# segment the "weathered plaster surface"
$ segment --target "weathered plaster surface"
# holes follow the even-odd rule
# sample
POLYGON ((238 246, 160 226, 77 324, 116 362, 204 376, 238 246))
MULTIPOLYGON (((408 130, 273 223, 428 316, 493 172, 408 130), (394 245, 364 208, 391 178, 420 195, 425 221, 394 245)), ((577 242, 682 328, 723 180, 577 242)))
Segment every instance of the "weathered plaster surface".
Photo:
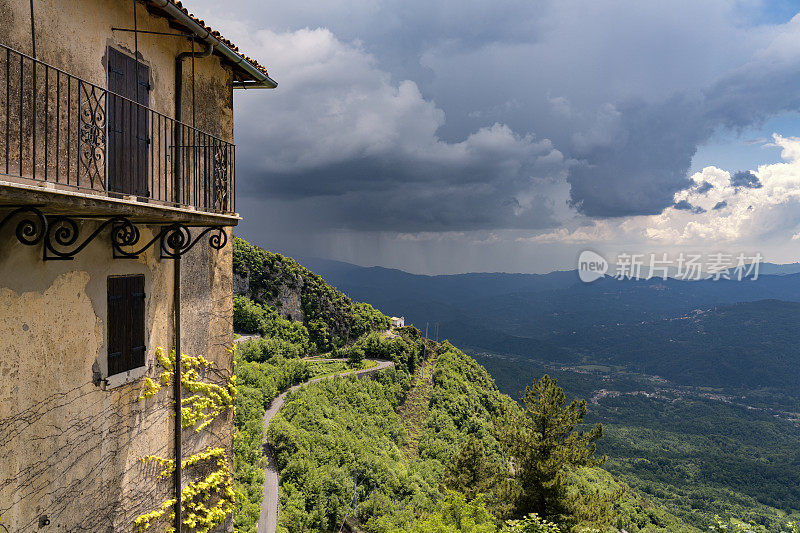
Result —
MULTIPOLYGON (((73 261, 42 261, 40 247, 26 247, 4 234, 0 254, 0 521, 12 531, 39 531, 38 518, 47 515, 54 530, 81 531, 132 531, 132 521, 141 514, 155 509, 170 496, 170 480, 157 481, 155 468, 140 461, 146 455, 173 457, 172 391, 168 388, 149 400, 137 401, 143 385, 142 378, 111 388, 92 383, 93 369, 99 369, 105 378, 107 366, 106 279, 108 275, 145 274, 147 362, 141 374, 156 379, 163 370, 152 360, 156 346, 173 346, 173 261, 161 259, 151 251, 138 260, 113 260, 107 239, 96 239, 73 261)), ((200 243, 182 261, 182 321, 184 353, 204 355, 215 363, 217 369, 205 378, 219 383, 231 375, 231 245, 218 252, 200 243)), ((183 458, 212 445, 227 448, 232 458, 232 413, 228 413, 203 432, 184 431, 183 458)), ((97 222, 83 222, 82 235, 91 232, 97 222)), ((142 239, 147 241, 156 227, 143 230, 142 239)))
MULTIPOLYGON (((153 115, 148 118, 153 137, 150 147, 153 163, 163 161, 166 168, 172 160, 172 146, 167 140, 174 130, 169 118, 176 118, 175 89, 176 55, 193 50, 191 42, 184 37, 138 33, 138 47, 133 32, 111 31, 114 27, 128 29, 134 28, 133 2, 116 0, 59 0, 34 3, 37 59, 102 88, 108 87, 107 52, 111 46, 149 66, 150 78, 149 107, 167 118, 160 119, 153 115)), ((227 142, 233 142, 232 69, 217 56, 213 55, 193 61, 183 60, 182 123, 227 142)), ((45 150, 42 144, 33 144, 33 70, 28 59, 20 74, 19 56, 12 55, 10 74, 13 104, 9 110, 12 137, 24 139, 21 148, 8 153, 10 175, 31 179, 33 172, 33 150, 41 160, 45 150), (24 103, 21 118, 16 96, 21 79, 25 88, 21 97, 24 103)), ((0 0, 0 43, 25 54, 32 54, 29 0, 0 0)), ((137 27, 142 32, 177 33, 165 19, 150 15, 143 4, 137 3, 137 27)), ((77 82, 72 82, 72 106, 66 105, 66 96, 62 96, 60 126, 65 137, 68 118, 74 122, 73 128, 77 128, 77 101, 85 103, 85 93, 79 96, 77 82), (67 108, 71 108, 71 117, 67 115, 67 108)), ((165 168, 157 174, 167 175, 168 179, 154 181, 151 187, 159 200, 177 201, 171 174, 165 168)), ((73 136, 72 160, 67 160, 65 140, 60 143, 62 152, 59 173, 63 181, 71 161, 73 175, 77 176, 77 137, 73 136)), ((39 111, 36 123, 41 138, 43 127, 44 69, 40 67, 37 80, 39 111)), ((209 144, 211 140, 191 130, 185 130, 189 144, 209 144)), ((91 181, 84 176, 79 186, 100 191, 102 180, 91 181)), ((55 80, 49 80, 51 108, 56 106, 55 80)), ((182 187, 190 196, 196 194, 191 179, 182 187)), ((51 173, 57 149, 49 145, 51 173)), ((44 172, 43 161, 37 161, 38 180, 44 172)), ((51 129, 55 130, 55 110, 50 110, 51 129)), ((0 57, 0 69, 5 72, 5 52, 0 57)), ((66 76, 61 81, 63 92, 67 91, 66 76)), ((199 51, 203 48, 197 42, 194 50, 199 51)), ((92 94, 101 99, 102 91, 92 94)), ((76 185, 74 176, 71 184, 76 185)))
POLYGON ((103 351, 103 322, 98 314, 97 303, 89 294, 90 274, 84 271, 71 271, 59 275, 44 291, 17 292, 7 287, 0 288, 0 355, 0 469, 0 514, 3 523, 13 531, 37 531, 39 517, 47 515, 54 529, 98 531, 122 531, 130 529, 130 521, 147 509, 148 502, 165 497, 164 488, 148 480, 148 473, 138 458, 151 453, 168 451, 169 405, 162 401, 149 406, 135 400, 139 392, 135 384, 105 392, 91 382, 91 367, 103 351))
MULTIPOLYGON (((112 31, 111 27, 134 28, 133 3, 128 0, 51 0, 35 2, 36 48, 38 59, 102 87, 106 86, 106 48, 112 46, 133 55, 136 45, 133 32, 112 31)), ((197 123, 209 132, 231 142, 233 134, 233 112, 231 95, 231 71, 216 55, 195 61, 195 87, 197 123)), ((138 39, 139 60, 150 66, 152 90, 150 98, 152 108, 168 116, 174 116, 174 87, 175 57, 178 53, 191 50, 191 42, 184 38, 140 33, 138 39)), ((30 27, 30 0, 0 0, 0 42, 24 53, 32 54, 30 27)), ((137 4, 137 25, 139 30, 175 33, 166 20, 149 14, 143 4, 137 4)), ((187 81, 184 85, 184 118, 191 118, 191 62, 186 59, 185 70, 187 81)))
MULTIPOLYGON (((155 379, 162 373, 152 359, 157 345, 169 349, 174 344, 173 261, 160 259, 153 249, 137 260, 113 260, 107 233, 94 241, 72 261, 42 261, 41 248, 24 246, 13 239, 13 228, 0 229, 0 523, 13 532, 39 532, 39 517, 47 516, 51 524, 40 531, 131 531, 133 518, 157 508, 171 495, 170 480, 156 480, 157 469, 139 461, 146 455, 174 456, 171 388, 146 401, 137 401, 145 375, 155 379), (107 276, 145 274, 147 359, 145 367, 123 380, 112 378, 110 386, 93 381, 93 370, 107 379, 107 276)), ((133 55, 135 38, 131 32, 112 32, 111 27, 133 28, 133 3, 119 0, 51 0, 35 2, 37 58, 101 87, 106 87, 106 52, 109 45, 133 55)), ((207 356, 218 368, 206 378, 220 383, 233 373, 229 349, 232 339, 232 246, 214 252, 204 240, 182 259, 182 340, 184 353, 207 356)), ((214 56, 195 61, 196 126, 229 142, 234 137, 230 69, 214 56)), ((168 117, 175 116, 175 54, 192 49, 184 38, 139 34, 138 59, 151 67, 150 107, 168 117)), ((0 0, 0 43, 30 55, 31 51, 29 0, 0 0)), ((225 447, 232 458, 232 412, 201 433, 184 432, 183 458, 212 445, 225 447)), ((139 30, 173 32, 166 20, 151 16, 140 2, 137 20, 139 30)), ((183 118, 192 123, 191 81, 184 82, 183 118)), ((74 215, 76 205, 56 200, 47 202, 47 210, 57 206, 74 215)), ((107 203, 109 212, 134 216, 131 207, 107 203)), ((143 230, 140 242, 147 242, 160 227, 151 225, 143 230)), ((81 235, 89 235, 98 222, 88 220, 81 222, 81 235)), ((16 191, 12 203, 25 203, 24 192, 16 191)), ((39 194, 31 192, 28 203, 43 204, 39 194)), ((81 212, 98 212, 89 201, 81 212)), ((191 64, 186 60, 184 72, 190 81, 191 64)), ((170 213, 169 223, 181 215, 170 213)), ((230 522, 222 529, 232 530, 230 522)))

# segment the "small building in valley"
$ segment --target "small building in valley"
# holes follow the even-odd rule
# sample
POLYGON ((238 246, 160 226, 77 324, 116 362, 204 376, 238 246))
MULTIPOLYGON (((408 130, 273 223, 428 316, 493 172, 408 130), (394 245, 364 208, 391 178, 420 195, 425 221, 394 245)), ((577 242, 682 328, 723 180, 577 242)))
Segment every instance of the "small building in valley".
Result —
POLYGON ((230 477, 208 473, 231 471, 233 434, 232 291, 231 228, 238 223, 234 194, 233 89, 277 87, 264 68, 173 0, 0 0, 0 531, 132 531, 149 523, 151 532, 178 526, 201 504, 226 518, 191 514, 191 520, 210 519, 209 529, 232 531, 230 477), (201 357, 177 366, 169 351, 177 346, 178 352, 201 357), (194 495, 190 487, 202 485, 208 494, 194 495))

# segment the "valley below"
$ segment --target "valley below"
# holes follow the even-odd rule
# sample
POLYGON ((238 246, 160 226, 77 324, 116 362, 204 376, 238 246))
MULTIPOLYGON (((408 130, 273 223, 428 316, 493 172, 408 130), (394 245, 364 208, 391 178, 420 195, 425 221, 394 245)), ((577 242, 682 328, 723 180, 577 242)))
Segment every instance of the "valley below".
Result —
POLYGON ((259 335, 237 347, 237 377, 243 392, 237 404, 237 492, 242 503, 236 513, 237 531, 254 532, 265 494, 270 494, 270 509, 278 508, 277 531, 451 532, 517 531, 512 519, 537 506, 560 521, 558 532, 693 532, 748 523, 746 531, 785 532, 800 515, 800 373, 800 274, 771 275, 737 284, 664 280, 642 283, 603 279, 591 284, 577 283, 574 271, 544 275, 500 274, 417 276, 400 271, 310 260, 313 271, 286 257, 235 240, 234 328, 245 335, 259 335), (524 488, 512 456, 528 453, 518 440, 534 437, 529 446, 537 446, 539 428, 515 434, 539 409, 552 409, 542 423, 570 419, 570 439, 553 438, 559 447, 572 439, 589 439, 567 455, 584 458, 559 474, 560 500, 570 511, 520 503, 524 488), (328 379, 282 397, 280 392, 301 382, 360 366, 365 358, 393 362, 393 367, 367 380, 328 379), (261 421, 279 395, 287 403, 264 428, 261 421), (390 316, 405 317, 405 327, 390 329, 390 316), (272 476, 263 494, 265 461, 272 476), (265 458, 259 445, 266 443, 272 454, 265 458), (546 404, 576 411, 558 413, 546 404), (465 527, 463 515, 475 524, 465 527))
POLYGON ((786 409, 787 397, 766 389, 751 390, 676 384, 664 378, 596 364, 562 365, 467 348, 467 352, 489 371, 501 391, 514 397, 536 376, 546 373, 556 378, 569 397, 587 398, 589 405, 588 423, 601 422, 604 428, 604 437, 598 445, 599 450, 608 455, 607 470, 648 497, 667 507, 684 521, 691 523, 714 514, 725 514, 768 525, 800 506, 800 414, 786 409))
POLYGON ((428 327, 461 348, 487 369, 500 390, 516 399, 533 380, 546 373, 557 379, 569 398, 586 398, 590 409, 585 423, 603 423, 604 437, 598 443, 599 451, 608 455, 607 470, 645 496, 665 506, 687 523, 707 523, 714 515, 731 516, 780 532, 784 518, 800 510, 800 342, 800 276, 792 266, 768 266, 757 280, 732 281, 622 280, 607 278, 588 284, 579 282, 575 271, 541 275, 509 274, 468 274, 444 276, 419 276, 395 270, 318 261, 313 266, 332 283, 354 298, 362 299, 421 328, 428 327))

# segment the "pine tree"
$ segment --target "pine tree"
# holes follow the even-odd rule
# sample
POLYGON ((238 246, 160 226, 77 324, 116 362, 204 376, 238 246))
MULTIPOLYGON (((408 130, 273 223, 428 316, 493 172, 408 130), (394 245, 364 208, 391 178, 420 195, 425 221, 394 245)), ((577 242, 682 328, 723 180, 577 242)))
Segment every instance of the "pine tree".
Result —
POLYGON ((602 426, 598 424, 588 431, 575 430, 581 424, 587 411, 585 400, 574 400, 567 406, 563 389, 557 385, 556 380, 545 375, 525 390, 522 399, 524 410, 507 421, 504 430, 504 444, 512 459, 516 489, 516 499, 514 505, 514 516, 521 517, 533 512, 549 520, 560 522, 568 520, 569 512, 564 475, 571 469, 601 464, 606 458, 595 458, 596 446, 594 442, 602 436, 602 426))
POLYGON ((444 480, 444 485, 448 488, 463 493, 470 502, 480 493, 485 493, 487 488, 493 480, 494 470, 486 459, 484 446, 481 440, 471 434, 460 450, 452 459, 448 467, 444 480))

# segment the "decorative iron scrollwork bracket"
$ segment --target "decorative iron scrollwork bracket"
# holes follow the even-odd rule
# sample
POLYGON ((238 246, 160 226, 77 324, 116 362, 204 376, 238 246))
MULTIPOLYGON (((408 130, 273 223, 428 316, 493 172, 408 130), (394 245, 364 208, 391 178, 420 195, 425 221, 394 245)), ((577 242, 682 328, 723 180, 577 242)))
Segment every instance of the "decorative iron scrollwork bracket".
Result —
POLYGON ((100 223, 88 236, 81 238, 81 226, 75 218, 62 215, 47 215, 40 210, 40 206, 11 206, 11 211, 0 219, 0 231, 9 223, 16 220, 15 236, 22 245, 35 246, 42 242, 43 260, 71 260, 83 250, 93 241, 108 231, 113 258, 136 259, 151 247, 158 245, 161 259, 176 259, 186 254, 204 237, 210 234, 209 245, 212 249, 219 250, 226 246, 228 238, 224 226, 201 227, 176 223, 162 226, 153 238, 144 244, 140 244, 141 233, 136 224, 125 217, 116 216, 100 219, 100 223), (201 230, 196 236, 191 236, 194 228, 201 230))
POLYGON ((227 242, 227 234, 222 226, 205 227, 196 237, 192 237, 190 228, 193 227, 177 223, 163 227, 152 239, 141 247, 133 251, 124 248, 134 246, 138 243, 138 230, 135 241, 126 240, 126 236, 130 235, 124 227, 118 225, 116 231, 112 230, 111 238, 115 258, 135 258, 152 246, 158 243, 161 258, 168 259, 176 259, 187 253, 206 235, 213 232, 209 239, 210 247, 217 250, 224 248, 227 242))
POLYGON ((32 246, 37 244, 42 241, 48 230, 48 222, 46 217, 38 208, 42 206, 11 206, 12 210, 0 220, 0 232, 5 225, 14 219, 18 219, 17 225, 15 229, 15 234, 19 242, 23 244, 32 246))

